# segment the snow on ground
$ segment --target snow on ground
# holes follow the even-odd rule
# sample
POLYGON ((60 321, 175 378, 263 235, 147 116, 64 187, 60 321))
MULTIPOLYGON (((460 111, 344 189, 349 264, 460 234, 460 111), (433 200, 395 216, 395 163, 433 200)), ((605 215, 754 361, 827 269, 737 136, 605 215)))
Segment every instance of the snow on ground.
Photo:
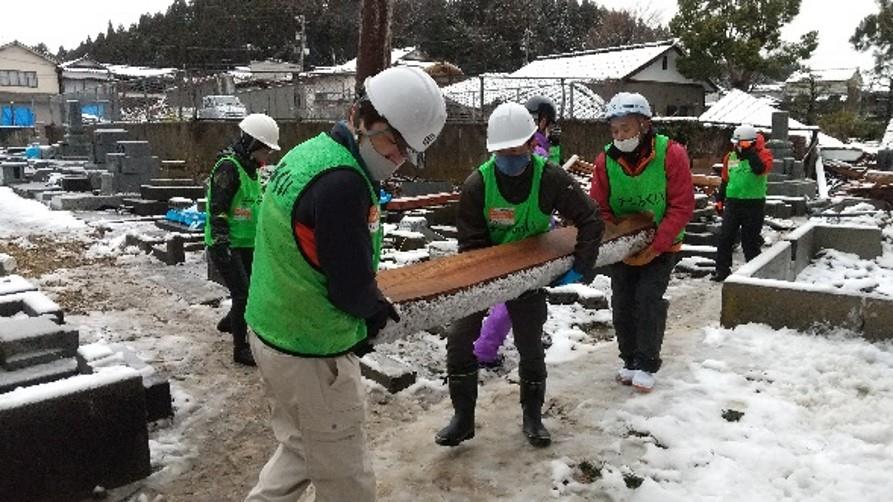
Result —
POLYGON ((815 217, 810 219, 829 224, 840 225, 867 225, 881 227, 889 226, 893 222, 893 218, 889 212, 879 210, 869 203, 860 203, 838 210, 831 210, 825 211, 826 214, 831 213, 836 213, 842 216, 835 216, 815 217))
POLYGON ((712 328, 702 330, 702 354, 692 357, 685 371, 663 376, 655 393, 628 398, 591 425, 616 438, 611 445, 593 445, 595 455, 587 462, 565 458, 552 461, 553 497, 563 500, 691 501, 695 500, 728 501, 785 500, 835 501, 846 500, 887 500, 893 483, 888 473, 893 469, 893 425, 888 420, 893 404, 893 343, 873 344, 843 335, 817 336, 748 324, 732 330, 712 328), (640 452, 627 462, 598 461, 598 457, 617 458, 622 449, 640 452))
MULTIPOLYGON (((893 343, 870 343, 840 334, 824 337, 751 325, 731 330, 708 327, 718 316, 718 286, 706 281, 674 277, 667 294, 671 300, 670 333, 665 341, 666 362, 654 394, 639 395, 610 380, 616 357, 610 310, 591 311, 577 304, 551 306, 546 327, 550 384, 546 417, 556 439, 550 450, 531 450, 517 434, 517 392, 518 355, 510 336, 501 350, 506 360, 501 368, 483 370, 478 437, 460 449, 434 449, 429 436, 448 419, 450 410, 444 383, 446 342, 440 333, 420 332, 399 341, 377 346, 379 351, 416 368, 419 382, 395 396, 384 396, 381 388, 368 382, 370 438, 379 468, 381 500, 416 500, 420 486, 429 487, 432 500, 461 500, 463 493, 485 494, 506 487, 504 478, 526 469, 525 479, 507 481, 516 490, 474 500, 543 500, 547 491, 556 500, 668 501, 841 500, 885 500, 893 489, 893 427, 888 420, 893 404, 893 343), (464 484, 444 488, 444 477, 464 484), (695 312, 707 304, 709 317, 695 312)), ((260 385, 252 372, 231 365, 228 340, 212 327, 228 308, 195 304, 182 291, 186 284, 197 284, 205 266, 200 253, 188 253, 187 264, 168 268, 140 251, 122 246, 127 232, 154 233, 151 222, 107 221, 111 216, 84 215, 87 224, 64 212, 49 212, 0 189, 0 207, 26 212, 30 220, 0 216, 0 239, 39 232, 86 235, 85 228, 101 227, 105 234, 88 251, 97 257, 117 257, 114 267, 62 270, 39 279, 50 294, 73 290, 90 298, 88 312, 65 316, 80 329, 82 343, 123 343, 170 378, 176 417, 151 425, 150 442, 153 475, 143 485, 161 494, 191 494, 194 500, 234 500, 244 495, 269 453, 271 441, 260 385)), ((875 224, 884 227, 885 257, 876 261, 875 268, 893 269, 893 226, 888 215, 882 214, 826 220, 835 223, 875 224)), ((583 296, 610 295, 610 278, 599 275, 591 285, 571 287, 583 296)), ((428 249, 404 252, 386 250, 386 259, 403 264, 428 258, 428 249)), ((856 205, 845 213, 874 210, 856 205)))
POLYGON ((810 264, 797 276, 796 281, 817 284, 829 285, 850 293, 874 293, 893 297, 893 253, 886 253, 877 259, 869 260, 862 259, 857 255, 832 249, 826 249, 820 251, 810 264))
POLYGON ((0 187, 0 238, 13 238, 31 235, 56 235, 60 233, 76 233, 84 231, 88 228, 87 224, 68 211, 53 211, 43 204, 34 200, 24 199, 18 196, 9 187, 0 187))

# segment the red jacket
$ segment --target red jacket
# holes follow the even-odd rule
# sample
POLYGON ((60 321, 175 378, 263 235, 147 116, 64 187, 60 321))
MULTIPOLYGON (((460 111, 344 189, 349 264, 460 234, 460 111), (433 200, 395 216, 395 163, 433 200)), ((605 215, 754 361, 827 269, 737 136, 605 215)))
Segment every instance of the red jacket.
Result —
MULTIPOLYGON (((667 209, 664 217, 658 227, 652 246, 655 251, 662 253, 671 249, 675 239, 692 218, 695 206, 690 163, 687 152, 683 146, 671 140, 668 146, 665 159, 665 167, 667 178, 667 209)), ((596 159, 590 191, 590 196, 597 201, 604 221, 615 221, 616 217, 612 212, 609 202, 610 189, 606 167, 605 153, 603 150, 596 159)), ((643 170, 643 164, 631 169, 624 165, 624 171, 629 173, 643 170)), ((642 161, 644 163, 650 162, 649 158, 642 161)))

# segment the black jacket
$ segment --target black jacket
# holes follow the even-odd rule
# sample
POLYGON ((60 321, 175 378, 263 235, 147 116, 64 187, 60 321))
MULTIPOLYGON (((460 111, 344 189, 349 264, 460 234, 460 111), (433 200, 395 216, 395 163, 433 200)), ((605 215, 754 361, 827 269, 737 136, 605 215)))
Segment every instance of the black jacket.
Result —
MULTIPOLYGON (((565 220, 577 227, 578 232, 574 255, 574 268, 583 275, 585 280, 590 281, 594 275, 593 270, 605 225, 600 218, 597 205, 580 187, 576 180, 555 164, 547 163, 544 169, 541 181, 539 207, 545 214, 552 214, 555 210, 565 220)), ((460 252, 492 246, 484 213, 484 182, 480 171, 476 169, 464 182, 458 210, 458 244, 460 252)), ((511 203, 522 203, 530 193, 533 169, 528 169, 520 175, 513 177, 504 175, 497 168, 496 173, 497 186, 502 196, 511 203)))
MULTIPOLYGON (((372 244, 368 222, 368 216, 372 201, 366 180, 348 165, 325 172, 308 185, 293 206, 292 217, 293 229, 300 225, 312 230, 315 241, 315 254, 318 260, 317 268, 327 277, 329 300, 338 308, 355 316, 367 319, 378 315, 387 308, 387 304, 377 286, 370 253, 372 244)), ((362 165, 354 138, 344 124, 340 122, 330 133, 331 137, 350 150, 362 165)), ((312 250, 300 249, 305 257, 312 250)))
MULTIPOLYGON (((229 160, 223 160, 209 180, 211 198, 207 210, 211 226, 212 246, 229 246, 229 228, 227 218, 232 201, 240 187, 240 179, 237 166, 229 160)), ((257 162, 246 153, 242 144, 237 142, 218 154, 218 159, 227 156, 234 156, 242 165, 249 177, 257 179, 258 174, 257 170, 259 166, 257 162)))

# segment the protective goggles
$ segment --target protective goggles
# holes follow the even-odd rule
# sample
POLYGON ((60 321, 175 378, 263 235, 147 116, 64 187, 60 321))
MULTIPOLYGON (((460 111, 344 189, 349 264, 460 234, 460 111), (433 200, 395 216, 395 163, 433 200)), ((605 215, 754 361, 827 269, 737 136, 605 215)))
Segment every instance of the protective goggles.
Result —
POLYGON ((419 152, 410 147, 399 132, 388 125, 385 129, 371 131, 367 131, 363 134, 371 139, 376 136, 384 138, 387 141, 396 146, 397 150, 407 161, 415 166, 418 166, 419 152))

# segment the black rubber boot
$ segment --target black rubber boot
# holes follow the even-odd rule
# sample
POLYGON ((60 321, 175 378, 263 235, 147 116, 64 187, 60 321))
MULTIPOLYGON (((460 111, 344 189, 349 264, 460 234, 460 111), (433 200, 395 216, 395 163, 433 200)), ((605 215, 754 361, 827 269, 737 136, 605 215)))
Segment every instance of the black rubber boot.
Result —
POLYGON ((231 328, 230 313, 229 313, 219 321, 216 327, 217 330, 224 333, 231 333, 231 328))
POLYGON ((551 445, 551 436, 549 432, 542 423, 542 417, 541 412, 544 401, 545 391, 545 381, 538 381, 538 382, 522 380, 520 384, 521 390, 521 401, 523 413, 523 431, 527 438, 530 444, 536 447, 545 447, 551 445))
POLYGON ((257 365, 255 361, 249 345, 245 336, 233 335, 233 361, 236 363, 253 367, 257 365))
POLYGON ((448 376, 450 396, 454 409, 454 414, 448 425, 436 434, 435 441, 440 446, 456 446, 466 440, 473 438, 475 433, 474 417, 478 386, 478 372, 476 372, 460 375, 452 375, 448 376))

